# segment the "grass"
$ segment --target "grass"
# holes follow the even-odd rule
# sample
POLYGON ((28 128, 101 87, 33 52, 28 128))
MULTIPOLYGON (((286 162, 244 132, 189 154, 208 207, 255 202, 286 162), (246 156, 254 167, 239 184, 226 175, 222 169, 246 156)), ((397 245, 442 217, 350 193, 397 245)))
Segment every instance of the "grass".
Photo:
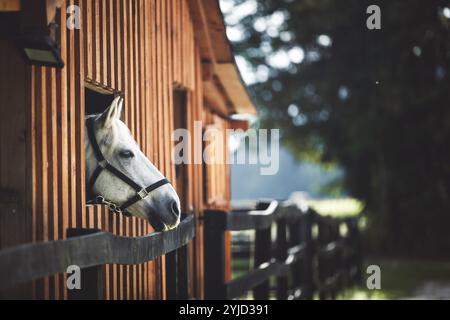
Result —
POLYGON ((232 275, 232 279, 234 279, 244 275, 248 273, 251 267, 250 262, 248 259, 238 258, 234 258, 232 261, 232 271, 233 269, 232 275))
POLYGON ((343 293, 338 297, 341 299, 390 299, 411 298, 417 296, 417 290, 426 284, 431 282, 446 286, 450 286, 450 262, 411 261, 405 260, 369 259, 367 265, 374 264, 379 265, 381 270, 381 290, 368 290, 365 286, 365 278, 363 284, 359 287, 348 290, 343 293))

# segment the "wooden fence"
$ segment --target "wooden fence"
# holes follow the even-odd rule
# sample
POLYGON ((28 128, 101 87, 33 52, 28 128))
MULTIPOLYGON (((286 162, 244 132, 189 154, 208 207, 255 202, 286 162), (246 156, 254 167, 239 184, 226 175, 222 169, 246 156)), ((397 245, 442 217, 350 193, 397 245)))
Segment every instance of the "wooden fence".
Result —
MULTIPOLYGON (((206 299, 235 299, 252 290, 255 299, 313 299, 317 294, 320 299, 335 298, 339 291, 360 281, 362 260, 360 238, 356 218, 340 219, 320 216, 311 209, 302 209, 292 204, 280 204, 276 201, 257 204, 256 209, 228 212, 207 210, 204 215, 205 295, 206 299), (255 229, 254 253, 253 257, 255 268, 247 274, 230 281, 224 281, 227 271, 225 262, 228 250, 226 246, 226 231, 238 231, 255 229), (271 287, 270 278, 275 278, 276 287, 271 287), (276 228, 275 242, 271 234, 276 228)), ((117 236, 105 231, 90 229, 68 229, 67 240, 61 240, 28 244, 0 251, 0 290, 12 288, 45 277, 66 272, 69 266, 75 265, 81 268, 82 290, 68 290, 68 299, 104 299, 104 282, 107 278, 102 267, 106 264, 136 266, 166 255, 167 271, 167 299, 189 299, 189 266, 187 245, 195 237, 195 215, 186 216, 177 229, 162 233, 153 233, 140 237, 117 236)))
POLYGON ((69 290, 68 299, 103 299, 105 275, 102 266, 106 264, 129 265, 139 265, 167 254, 167 267, 169 272, 173 271, 167 282, 167 299, 188 299, 188 272, 187 245, 195 236, 195 218, 192 214, 183 220, 177 229, 161 233, 154 233, 141 237, 132 237, 116 236, 108 232, 91 229, 69 229, 67 233, 67 240, 62 240, 28 244, 0 251, 0 290, 12 288, 44 277, 66 272, 68 267, 74 265, 82 269, 81 278, 81 290, 69 290))
POLYGON ((291 204, 280 204, 276 201, 258 204, 255 209, 240 210, 229 213, 221 211, 205 211, 205 299, 230 299, 237 298, 252 290, 255 299, 268 299, 273 297, 269 279, 276 277, 275 299, 313 299, 317 294, 320 299, 335 298, 339 291, 358 282, 360 278, 362 258, 360 238, 356 218, 338 219, 320 216, 311 209, 303 209, 291 204), (244 230, 255 230, 254 253, 253 257, 255 268, 247 274, 230 281, 224 281, 225 242, 224 238, 227 231, 242 231, 244 230), (276 228, 275 242, 272 239, 272 232, 276 228))

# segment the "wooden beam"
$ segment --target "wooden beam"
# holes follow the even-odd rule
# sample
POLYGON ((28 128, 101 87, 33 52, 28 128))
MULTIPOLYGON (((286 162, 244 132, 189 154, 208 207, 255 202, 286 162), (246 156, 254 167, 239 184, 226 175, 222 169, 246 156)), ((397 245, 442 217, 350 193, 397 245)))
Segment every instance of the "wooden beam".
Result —
POLYGON ((0 12, 16 12, 21 10, 21 0, 0 0, 0 12))
POLYGON ((207 62, 212 63, 214 68, 217 61, 215 54, 207 17, 205 9, 203 0, 191 0, 188 1, 192 18, 196 32, 196 39, 198 39, 201 51, 202 59, 207 62))
POLYGON ((209 81, 203 81, 204 89, 204 96, 207 103, 211 110, 223 117, 228 118, 230 114, 234 112, 233 107, 228 97, 222 87, 216 76, 212 76, 214 77, 209 81))
POLYGON ((251 98, 247 91, 246 86, 243 82, 240 75, 239 71, 236 66, 234 62, 232 63, 219 63, 215 65, 215 71, 218 78, 222 84, 227 95, 232 103, 234 108, 237 113, 256 115, 256 110, 251 98))
POLYGON ((214 66, 210 63, 203 63, 202 66, 202 77, 203 81, 212 81, 213 78, 215 73, 214 72, 214 66))
POLYGON ((247 131, 249 128, 249 121, 243 120, 229 120, 229 127, 230 129, 247 131))
POLYGON ((216 59, 216 63, 226 63, 233 62, 234 60, 232 47, 231 46, 226 33, 226 28, 223 15, 219 5, 219 1, 202 0, 203 11, 207 13, 206 17, 207 23, 209 36, 213 42, 213 46, 214 54, 216 59))
MULTIPOLYGON (((214 105, 221 104, 222 113, 225 109, 224 104, 228 110, 226 115, 236 112, 256 115, 256 109, 247 91, 236 66, 230 44, 227 38, 225 26, 218 2, 209 0, 192 0, 188 1, 195 30, 195 36, 200 49, 201 58, 203 62, 202 67, 203 82, 210 82, 206 85, 215 91, 217 88, 213 88, 213 83, 219 90, 224 98, 224 102, 214 101, 214 105)), ((206 99, 209 101, 214 92, 210 92, 206 99)))

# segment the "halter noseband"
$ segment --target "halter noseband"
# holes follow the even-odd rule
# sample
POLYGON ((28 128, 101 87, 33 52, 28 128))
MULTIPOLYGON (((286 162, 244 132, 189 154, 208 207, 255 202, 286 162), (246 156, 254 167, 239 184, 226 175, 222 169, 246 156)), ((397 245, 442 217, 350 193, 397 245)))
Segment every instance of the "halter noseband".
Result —
POLYGON ((107 205, 112 212, 127 214, 126 211, 132 205, 148 197, 151 192, 165 185, 171 183, 165 178, 160 180, 146 188, 142 187, 109 163, 107 159, 104 158, 96 139, 94 130, 95 118, 93 117, 87 120, 88 137, 93 148, 96 159, 98 164, 94 172, 90 178, 88 188, 88 193, 91 203, 103 204, 107 205), (101 196, 93 197, 93 188, 98 178, 104 169, 108 171, 127 184, 136 191, 136 194, 120 206, 119 206, 112 202, 106 200, 101 196))

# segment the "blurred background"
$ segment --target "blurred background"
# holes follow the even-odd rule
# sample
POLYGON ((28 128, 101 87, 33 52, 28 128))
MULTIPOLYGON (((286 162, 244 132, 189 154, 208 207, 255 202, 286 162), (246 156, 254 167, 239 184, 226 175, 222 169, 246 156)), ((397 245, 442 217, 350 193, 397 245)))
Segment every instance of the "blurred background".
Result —
MULTIPOLYGON (((307 202, 322 215, 360 216, 364 234, 365 263, 380 265, 382 290, 369 291, 364 284, 341 295, 345 299, 450 298, 450 20, 450 5, 448 1, 398 0, 393 1, 329 0, 220 0, 227 25, 227 34, 232 42, 240 70, 259 109, 260 118, 253 120, 253 128, 279 128, 281 132, 280 170, 276 176, 262 176, 255 165, 232 165, 232 198, 235 203, 266 198, 287 199, 294 192, 300 191, 307 202), (369 15, 365 11, 373 3, 381 8, 381 30, 369 30, 366 25, 369 15)), ((236 149, 247 147, 242 142, 236 149)), ((234 270, 239 273, 239 264, 234 270)))

